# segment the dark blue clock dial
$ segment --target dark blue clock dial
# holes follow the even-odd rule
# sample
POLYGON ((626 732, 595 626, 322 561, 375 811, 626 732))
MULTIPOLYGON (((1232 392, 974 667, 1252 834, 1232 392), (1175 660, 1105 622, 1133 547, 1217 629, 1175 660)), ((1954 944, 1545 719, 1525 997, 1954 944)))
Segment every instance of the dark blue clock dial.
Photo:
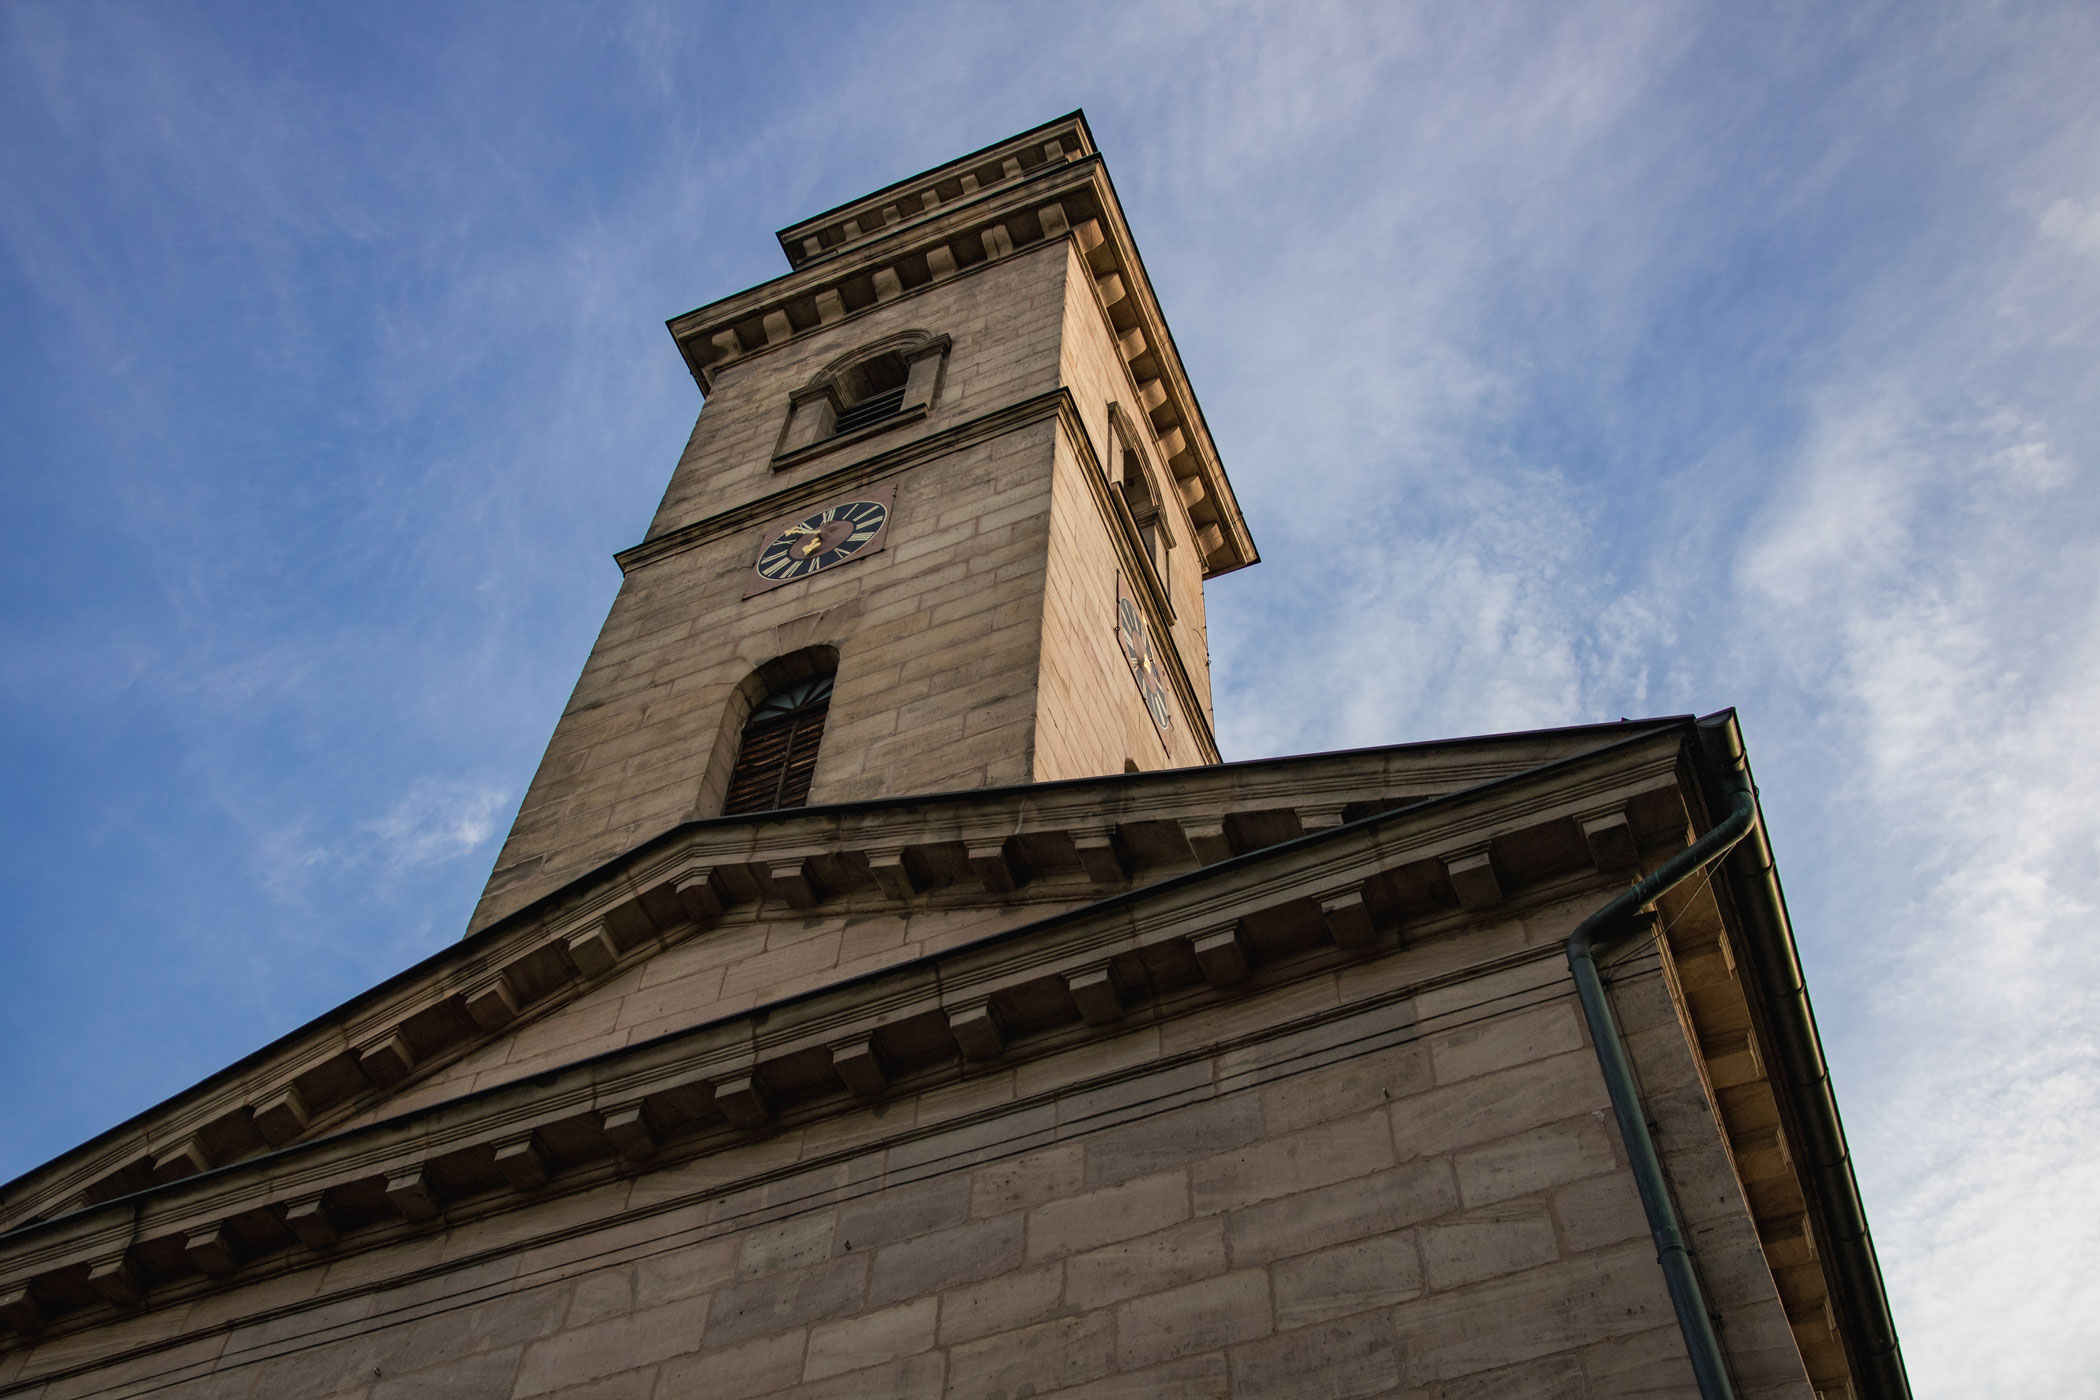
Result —
POLYGON ((877 537, 887 520, 887 507, 880 502, 860 500, 827 507, 784 529, 762 548, 755 567, 759 575, 770 582, 784 582, 809 575, 854 557, 877 537))

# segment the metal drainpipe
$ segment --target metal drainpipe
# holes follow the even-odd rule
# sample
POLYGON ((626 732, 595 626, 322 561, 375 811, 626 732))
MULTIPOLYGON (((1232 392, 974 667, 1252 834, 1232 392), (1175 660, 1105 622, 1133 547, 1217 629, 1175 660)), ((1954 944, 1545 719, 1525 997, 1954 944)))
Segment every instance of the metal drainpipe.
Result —
POLYGON ((1566 953, 1675 1310, 1703 1400, 1734 1400, 1736 1396, 1702 1286, 1693 1266, 1684 1228, 1668 1188, 1656 1146, 1641 1105, 1629 1058, 1595 960, 1595 942, 1636 924, 1643 908, 1726 853, 1750 831, 1756 818, 1755 793, 1739 757, 1729 775, 1734 800, 1730 813, 1695 842, 1585 919, 1567 939, 1566 953))

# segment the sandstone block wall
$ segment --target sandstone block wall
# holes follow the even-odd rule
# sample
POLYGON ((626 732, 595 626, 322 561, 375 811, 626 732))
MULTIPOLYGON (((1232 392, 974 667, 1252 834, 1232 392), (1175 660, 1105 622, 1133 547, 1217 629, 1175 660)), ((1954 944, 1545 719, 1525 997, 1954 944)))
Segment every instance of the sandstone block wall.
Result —
POLYGON ((718 371, 711 392, 646 534, 649 539, 792 484, 894 447, 896 440, 936 432, 1057 387, 1065 300, 1062 243, 1040 246, 855 315, 822 332, 798 336, 787 344, 751 355, 718 371), (952 338, 937 399, 929 416, 917 424, 843 445, 784 472, 775 472, 772 459, 787 417, 790 392, 804 386, 839 357, 909 329, 952 338))
MULTIPOLYGON (((735 742, 730 697, 757 665, 808 644, 839 647, 839 677, 811 797, 812 803, 1029 781, 1054 425, 1042 420, 913 467, 900 478, 884 551, 747 600, 741 595, 765 522, 755 522, 638 568, 625 581, 522 805, 471 926, 477 929, 680 821, 708 814, 703 782, 719 749, 735 742)), ((1061 261, 1039 251, 875 311, 724 372, 659 510, 652 537, 1056 386, 1061 261), (776 475, 770 462, 789 394, 843 352, 913 325, 953 337, 943 386, 932 416, 776 475)))
MULTIPOLYGON (((1551 944, 1565 918, 1513 922, 1490 945, 1540 955, 1454 976, 1454 947, 1333 970, 1012 1068, 985 1065, 958 1082, 505 1215, 402 1243, 92 1334, 96 1347, 178 1338, 175 1348, 15 1392, 47 1400, 105 1394, 329 1400, 666 1397, 1035 1396, 1691 1396, 1691 1377, 1583 1024, 1551 944)), ((1748 1395, 1807 1397, 1798 1361, 1784 1355, 1785 1318, 1731 1251, 1724 1153, 1705 1110, 1679 1096, 1658 1109, 1716 1288, 1732 1359, 1748 1395)), ((1644 1075, 1669 1075, 1669 998, 1652 966, 1626 975, 1644 1075)), ((67 1359, 40 1351, 22 1354, 33 1376, 67 1359)))

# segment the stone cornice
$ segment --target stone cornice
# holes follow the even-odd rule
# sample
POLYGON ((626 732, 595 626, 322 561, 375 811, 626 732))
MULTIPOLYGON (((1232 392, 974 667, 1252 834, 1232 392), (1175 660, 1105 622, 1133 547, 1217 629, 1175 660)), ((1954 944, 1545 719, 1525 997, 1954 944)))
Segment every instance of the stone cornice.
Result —
POLYGON ((1535 769, 1558 748, 1659 736, 1680 722, 1655 722, 1427 744, 802 809, 791 817, 709 819, 681 825, 381 984, 187 1091, 20 1178, 6 1189, 8 1221, 69 1211, 81 1198, 123 1194, 150 1183, 192 1143, 232 1124, 250 1135, 242 1158, 266 1147, 253 1125, 291 1090, 306 1095, 307 1123, 283 1140, 324 1129, 529 1018, 546 1015, 659 946, 718 923, 800 913, 776 875, 805 872, 834 882, 816 907, 849 909, 1075 903, 1342 823, 1362 811, 1501 781, 1535 769), (401 1084, 376 1084, 362 1068, 361 1051, 398 1045, 403 1029, 425 1046, 401 1084))
POLYGON ((1418 941, 1462 928, 1484 908, 1444 875, 1469 850, 1497 851, 1500 902, 1563 896, 1596 886, 1601 874, 1583 861, 1575 822, 1602 809, 1626 813, 1655 841, 1683 841, 1682 731, 1673 727, 1236 857, 1019 926, 957 948, 512 1084, 177 1180, 0 1237, 0 1287, 33 1285, 55 1303, 79 1294, 87 1270, 126 1253, 239 1277, 295 1263, 319 1235, 391 1239, 404 1219, 508 1208, 525 1188, 501 1170, 504 1143, 531 1156, 535 1182, 551 1171, 597 1171, 611 1141, 623 1156, 675 1137, 696 1153, 781 1123, 832 1112, 862 1095, 953 1073, 955 1064, 1067 1044, 1125 1016, 1192 1007, 1310 960, 1356 958, 1418 941))
POLYGON ((840 323, 914 292, 985 269, 1017 250, 1069 236, 1069 225, 1042 228, 1040 209, 1075 199, 1087 217, 1095 217, 1098 157, 1068 165, 1043 169, 905 223, 887 228, 843 255, 783 275, 669 319, 666 323, 703 392, 711 392, 717 372, 763 355, 811 331, 840 323), (982 246, 983 233, 1019 219, 1025 213, 1035 220, 1032 234, 1016 240, 1009 229, 1007 247, 995 256, 982 246), (925 265, 927 248, 950 249, 951 265, 937 257, 937 269, 925 265), (875 275, 887 271, 896 274, 896 285, 875 286, 875 275), (836 304, 817 302, 828 293, 839 298, 836 304))
POLYGON ((1098 153, 1082 111, 1076 111, 792 224, 775 235, 790 264, 799 269, 879 237, 888 226, 904 217, 907 208, 916 213, 967 198, 974 191, 963 189, 964 177, 979 188, 991 188, 1008 178, 1008 161, 1029 170, 1046 161, 1053 164, 1098 153))
POLYGON ((1109 235, 1097 249, 1083 250, 1096 277, 1096 293, 1103 297, 1112 326, 1124 332, 1126 364, 1141 387, 1140 403, 1195 524, 1211 577, 1259 562, 1259 552, 1253 541, 1150 280, 1104 164, 1100 178, 1107 191, 1100 204, 1109 235), (1118 278, 1124 279, 1131 307, 1108 295, 1118 278), (1215 545, 1204 542, 1205 526, 1219 530, 1223 539, 1215 545), (1156 383, 1163 397, 1156 403, 1146 386, 1156 383), (1157 381, 1147 370, 1162 371, 1157 381))
MULTIPOLYGON (((1748 1086, 1724 1085, 1708 1070, 1723 1120, 1740 1117, 1755 1125, 1732 1141, 1739 1176, 1790 1179, 1797 1191, 1766 1195, 1758 1224, 1798 1338, 1811 1343, 1833 1330, 1844 1349, 1854 1394, 1907 1400, 1910 1389, 1876 1251, 1864 1210, 1788 913, 1761 812, 1751 832, 1715 870, 1714 887, 1730 914, 1714 939, 1669 937, 1673 976, 1701 1034, 1703 1021, 1721 1029, 1723 1056, 1734 1050, 1725 1029, 1748 1022, 1760 1062, 1758 1081, 1748 1086), (1756 1103, 1760 1090, 1773 1096, 1779 1121, 1767 1127, 1756 1103)), ((1713 741, 1699 752, 1701 777, 1718 790, 1734 760, 1750 766, 1732 710, 1713 741)))

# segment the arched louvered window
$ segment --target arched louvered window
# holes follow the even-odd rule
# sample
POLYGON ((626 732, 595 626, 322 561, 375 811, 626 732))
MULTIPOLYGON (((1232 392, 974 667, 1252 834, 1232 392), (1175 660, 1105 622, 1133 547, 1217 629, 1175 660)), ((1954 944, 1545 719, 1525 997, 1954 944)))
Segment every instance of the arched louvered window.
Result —
POLYGON ((921 418, 933 410, 951 338, 913 328, 858 347, 838 357, 802 386, 788 393, 788 417, 774 450, 776 470, 819 450, 826 441, 851 440, 921 418))
POLYGON ((725 815, 806 806, 833 686, 831 675, 823 675, 789 683, 755 705, 744 728, 723 811, 725 815))
POLYGON ((841 401, 832 428, 833 435, 844 434, 897 413, 903 406, 909 375, 909 367, 902 354, 892 351, 870 358, 841 375, 837 383, 841 401))

